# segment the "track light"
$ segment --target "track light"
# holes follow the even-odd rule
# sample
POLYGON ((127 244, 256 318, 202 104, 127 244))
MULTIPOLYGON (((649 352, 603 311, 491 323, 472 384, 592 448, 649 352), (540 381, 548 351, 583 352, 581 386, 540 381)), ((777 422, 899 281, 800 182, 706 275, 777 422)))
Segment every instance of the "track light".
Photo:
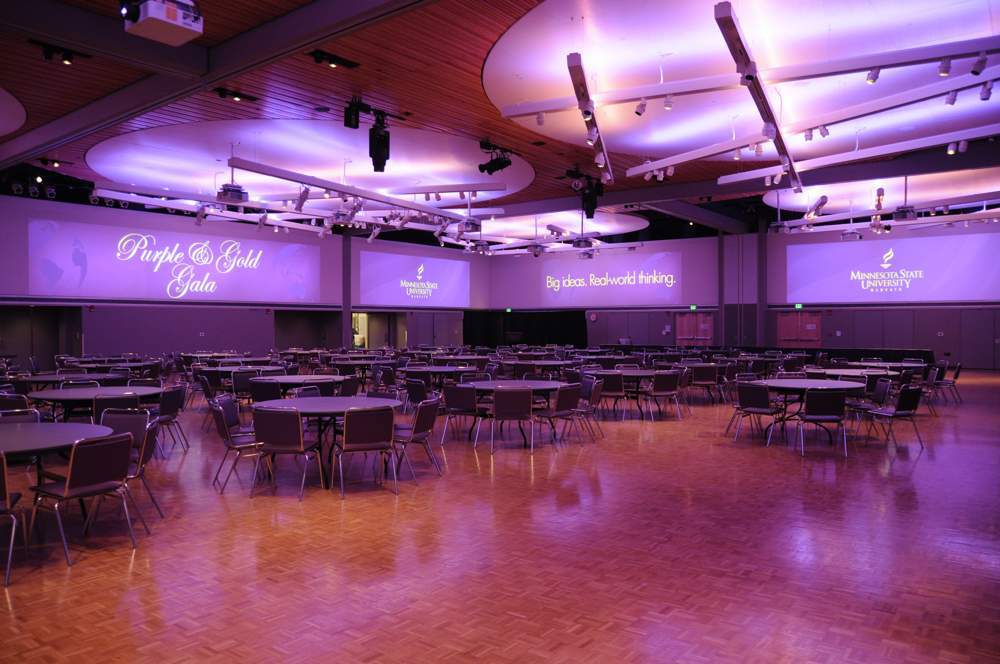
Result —
POLYGON ((230 99, 236 102, 246 101, 251 102, 256 102, 259 98, 253 95, 230 90, 222 87, 218 87, 213 90, 221 99, 230 99))
POLYGON ((809 128, 805 130, 804 134, 804 138, 806 142, 812 141, 813 137, 813 128, 809 128))
POLYGON ((958 144, 958 151, 959 153, 963 153, 967 152, 968 144, 967 140, 961 140, 958 144))
POLYGON ((195 221, 195 226, 202 226, 205 221, 207 214, 207 210, 205 206, 200 206, 197 211, 195 221))
POLYGON ((319 49, 316 49, 307 54, 311 56, 316 64, 324 64, 333 70, 339 67, 354 68, 360 67, 359 63, 349 60, 319 49))
POLYGON ((57 192, 54 186, 48 185, 50 186, 46 186, 45 191, 46 198, 51 200, 56 198, 57 192))
POLYGON ((543 126, 545 120, 544 113, 540 112, 536 114, 536 122, 537 126, 543 126))
POLYGON ((279 226, 275 225, 273 227, 273 231, 275 234, 279 233, 279 226))
POLYGON ((978 76, 982 74, 986 67, 987 63, 987 56, 985 52, 980 52, 979 56, 972 66, 970 72, 974 75, 978 76))
POLYGON ((764 184, 766 187, 770 187, 772 183, 772 178, 770 175, 766 175, 764 179, 764 184))
POLYGON ((325 189, 327 190, 324 190, 323 197, 324 199, 328 199, 331 197, 331 193, 329 189, 325 189))
POLYGON ((738 148, 732 151, 732 159, 735 161, 739 161, 741 160, 741 156, 740 149, 738 148))
POLYGON ((384 172, 386 163, 390 157, 390 133, 386 126, 386 117, 384 112, 380 111, 374 111, 375 122, 369 130, 369 155, 372 160, 373 168, 375 172, 384 172))
POLYGON ((642 98, 635 108, 634 112, 636 116, 641 116, 645 113, 647 104, 646 99, 642 98))
POLYGON ((268 218, 268 214, 266 212, 262 214, 258 217, 257 231, 259 232, 263 229, 266 224, 268 218))
POLYGON ((665 176, 664 171, 661 169, 656 171, 655 175, 658 182, 662 182, 664 180, 665 176))
POLYGON ((866 82, 870 85, 876 84, 880 74, 880 67, 875 67, 869 71, 866 78, 866 82))
POLYGON ((820 136, 824 138, 828 137, 830 132, 826 126, 827 125, 819 125, 818 130, 820 134, 820 136))
POLYGON ((804 216, 805 219, 814 219, 821 211, 828 201, 828 197, 825 195, 821 195, 810 207, 807 211, 804 216))
POLYGON ((668 178, 673 176, 675 171, 675 167, 673 166, 668 166, 666 170, 666 175, 668 178))
POLYGON ((945 101, 946 105, 952 106, 956 103, 958 91, 956 90, 951 90, 946 96, 945 101))
POLYGON ((435 192, 434 195, 435 201, 441 201, 442 199, 441 195, 439 192, 435 192))
POLYGON ((939 77, 946 77, 950 75, 951 71, 951 58, 944 58, 939 62, 938 73, 939 77))
POLYGON ((756 143, 754 146, 754 152, 755 156, 762 156, 763 152, 763 144, 761 143, 756 143))
POLYGON ((62 53, 61 61, 63 64, 68 66, 73 64, 73 59, 74 53, 68 50, 64 50, 62 53))
POLYGON ((648 182, 652 179, 654 175, 654 171, 647 171, 643 176, 644 181, 648 182))
POLYGON ((580 103, 579 106, 584 121, 590 121, 594 116, 595 107, 593 101, 589 99, 585 101, 580 103))
POLYGON ((986 101, 990 99, 992 91, 992 81, 987 81, 983 83, 980 92, 980 98, 982 101, 986 101))
POLYGON ((947 147, 946 153, 950 156, 956 154, 957 148, 956 143, 952 141, 947 147))
POLYGON ((586 142, 588 146, 593 146, 597 140, 598 136, 598 131, 596 126, 593 126, 588 129, 588 132, 586 142))
POLYGON ((366 242, 370 244, 376 239, 379 234, 381 230, 381 226, 377 225, 374 225, 370 234, 366 241, 366 242))
POLYGON ((875 210, 881 211, 883 209, 884 199, 885 193, 884 188, 880 187, 876 191, 875 210))
POLYGON ((666 95, 663 99, 663 107, 665 111, 671 111, 673 107, 673 95, 666 95))
MULTIPOLYGON (((430 193, 424 193, 425 202, 429 202, 430 200, 430 193)), ((480 169, 481 171, 483 170, 481 169, 480 169)))
POLYGON ((294 208, 296 212, 301 212, 303 208, 304 204, 308 199, 310 194, 310 189, 307 187, 303 187, 300 191, 294 208))
POLYGON ((606 164, 606 159, 603 152, 596 153, 594 161, 598 168, 604 168, 606 164))

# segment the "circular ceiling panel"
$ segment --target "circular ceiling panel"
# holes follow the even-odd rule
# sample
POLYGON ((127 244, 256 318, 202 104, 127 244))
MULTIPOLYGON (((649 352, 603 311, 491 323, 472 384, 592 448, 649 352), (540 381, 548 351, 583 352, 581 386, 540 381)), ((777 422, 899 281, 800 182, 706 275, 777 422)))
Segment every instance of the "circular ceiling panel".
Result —
MULTIPOLYGON (((804 187, 800 194, 788 189, 767 191, 762 200, 772 207, 777 207, 780 199, 780 207, 784 210, 805 212, 822 196, 827 196, 828 201, 822 209, 823 213, 834 214, 874 209, 877 191, 880 187, 884 190, 883 208, 889 210, 905 205, 918 206, 978 193, 1000 192, 1000 168, 990 168, 880 179, 804 187)), ((978 202, 966 204, 956 203, 950 207, 958 208, 982 204, 978 202)))
MULTIPOLYGON (((648 98, 642 116, 636 113, 638 103, 603 103, 608 92, 641 97, 642 87, 674 82, 688 88, 736 73, 735 65, 713 15, 714 0, 547 0, 519 19, 494 45, 483 68, 483 87, 498 110, 522 103, 556 100, 552 107, 567 109, 544 114, 540 125, 535 114, 513 118, 516 123, 554 139, 584 146, 586 136, 565 62, 569 53, 581 53, 591 95, 596 101, 598 122, 609 151, 656 159, 759 133, 763 122, 745 87, 673 97, 668 111, 662 98, 648 98)), ((768 70, 827 62, 869 54, 992 36, 991 0, 943 3, 938 0, 912 0, 902 12, 897 3, 874 3, 869 0, 848 0, 832 5, 824 0, 733 0, 734 10, 782 127, 805 124, 830 112, 939 82, 937 62, 883 70, 875 85, 866 85, 866 72, 767 84, 768 70)), ((805 140, 802 128, 786 137, 796 161, 996 122, 996 101, 980 103, 977 89, 964 89, 954 105, 945 105, 942 95, 924 102, 829 125, 829 136, 805 140)), ((768 142, 760 155, 744 149, 739 161, 775 160, 775 152, 768 142)), ((953 76, 968 74, 974 57, 951 62, 953 76)), ((733 160, 730 153, 709 157, 718 160, 733 160)))
POLYGON ((594 233, 603 236, 617 235, 642 230, 648 226, 648 220, 634 215, 597 211, 593 219, 586 219, 580 210, 569 210, 554 213, 496 218, 488 218, 481 221, 483 235, 495 238, 526 239, 550 237, 553 233, 553 228, 561 230, 564 237, 581 234, 594 233))
MULTIPOLYGON (((534 178, 533 168, 523 159, 512 154, 510 167, 491 175, 479 172, 477 165, 489 159, 475 140, 422 130, 390 126, 391 149, 384 173, 375 173, 368 152, 368 132, 365 127, 354 130, 346 128, 340 122, 309 120, 234 120, 180 124, 137 131, 102 141, 87 152, 87 165, 102 176, 116 182, 171 191, 211 194, 231 179, 227 160, 232 155, 271 166, 422 202, 425 196, 398 194, 421 187, 490 185, 504 190, 478 192, 477 201, 501 197, 525 188, 534 178)), ((294 194, 296 186, 290 182, 243 171, 236 171, 235 180, 255 199, 294 194)), ((442 193, 440 203, 431 198, 431 204, 442 206, 462 204, 457 193, 442 193)))
POLYGON ((14 96, 4 89, 0 87, 0 136, 8 134, 17 130, 23 125, 26 119, 26 112, 23 105, 14 96))

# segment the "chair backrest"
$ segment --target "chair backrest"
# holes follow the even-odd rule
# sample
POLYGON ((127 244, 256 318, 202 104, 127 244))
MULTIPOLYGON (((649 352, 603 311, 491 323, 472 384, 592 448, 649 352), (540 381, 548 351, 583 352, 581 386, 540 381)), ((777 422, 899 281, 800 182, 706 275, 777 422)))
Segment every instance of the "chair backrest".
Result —
POLYGON ((844 392, 832 390, 807 390, 805 394, 805 400, 803 411, 805 415, 826 416, 834 416, 843 417, 846 400, 846 395, 844 392))
POLYGON ((811 370, 807 369, 804 373, 807 379, 814 379, 823 380, 828 377, 825 371, 821 370, 811 370))
POLYGON ((7 393, 2 393, 0 396, 0 410, 12 410, 25 409, 29 408, 29 403, 26 395, 7 393))
POLYGON ((573 383, 561 386, 557 389, 554 404, 554 410, 557 412, 567 412, 579 407, 579 403, 581 398, 582 388, 581 383, 573 383))
POLYGON ((737 373, 734 377, 735 382, 750 382, 754 381, 759 380, 759 375, 755 373, 745 372, 737 373))
POLYGON ((39 423, 41 419, 39 411, 33 408, 19 408, 21 409, 0 410, 0 419, 5 423, 39 423))
POLYGON ((739 408, 771 408, 768 386, 765 385, 746 382, 737 382, 737 397, 739 408))
POLYGON ((962 367, 962 365, 959 361, 956 365, 953 373, 952 380, 957 381, 960 375, 962 367))
POLYGON ((532 390, 522 388, 501 388, 494 391, 494 399, 492 410, 494 417, 498 419, 530 419, 532 411, 532 390))
POLYGON ((109 408, 126 409, 139 409, 139 398, 136 394, 110 395, 104 395, 98 394, 93 397, 92 407, 93 418, 95 422, 100 422, 104 410, 109 408))
POLYGON ((922 388, 917 385, 904 385, 900 390, 897 399, 895 410, 896 416, 905 416, 915 414, 919 406, 922 394, 922 388))
POLYGON ((307 385, 305 386, 298 387, 291 390, 292 396, 297 398, 314 397, 321 397, 320 388, 316 385, 307 385))
POLYGON ((941 368, 937 366, 929 367, 929 368, 925 376, 924 381, 925 385, 932 386, 938 379, 941 372, 941 368))
POLYGON ((696 365, 692 367, 692 380, 696 382, 713 382, 717 380, 718 374, 718 366, 706 366, 696 365))
POLYGON ((303 451, 305 444, 302 426, 302 420, 298 410, 294 408, 276 407, 258 408, 253 409, 253 422, 255 438, 258 443, 269 448, 279 448, 303 451))
POLYGON ((428 393, 426 385, 423 380, 407 378, 405 382, 405 388, 409 402, 417 404, 428 399, 428 393))
POLYGON ((77 442, 71 448, 65 485, 65 496, 75 489, 107 483, 123 483, 128 475, 131 462, 132 434, 122 433, 77 442))
POLYGON ((251 379, 256 378, 258 374, 256 370, 240 370, 232 372, 232 386, 233 392, 241 395, 250 393, 251 387, 251 379))
POLYGON ((653 375, 652 390, 654 393, 659 392, 672 392, 678 389, 680 381, 680 372, 676 371, 658 371, 653 375))
POLYGON ((365 394, 366 397, 372 398, 391 399, 395 400, 398 396, 394 392, 387 390, 369 389, 365 394))
POLYGON ((610 394, 620 394, 624 392, 624 379, 621 373, 610 372, 601 374, 601 380, 603 380, 603 388, 605 393, 610 394))
POLYGON ((871 396, 871 401, 877 405, 884 405, 887 401, 891 390, 892 382, 890 378, 884 377, 878 377, 871 396))
POLYGON ((159 403, 159 415, 162 417, 168 417, 177 415, 183 410, 187 395, 188 386, 184 382, 164 389, 160 394, 159 403))
POLYGON ((412 427, 410 437, 410 441, 422 441, 429 437, 433 429, 437 416, 440 405, 440 399, 429 399, 418 403, 412 419, 412 427))
POLYGON ((224 441, 231 442, 232 438, 232 433, 226 420, 226 416, 221 404, 216 400, 209 401, 209 408, 217 431, 224 441))
POLYGON ((283 366, 268 366, 270 367, 259 369, 259 376, 285 375, 285 370, 283 366))
POLYGON ((614 369, 617 370, 636 369, 640 369, 640 365, 637 363, 620 363, 614 365, 614 369))
POLYGON ((359 379, 355 376, 348 376, 339 384, 339 396, 356 396, 358 393, 360 385, 359 379))
POLYGON ((344 424, 344 430, 341 442, 342 448, 346 451, 350 451, 354 446, 369 450, 380 445, 386 449, 392 446, 394 417, 392 408, 388 407, 378 408, 352 408, 345 411, 344 424))
POLYGON ((150 421, 150 414, 146 409, 118 408, 106 408, 98 421, 101 425, 110 427, 113 434, 130 433, 133 437, 133 442, 136 447, 140 447, 144 443, 146 430, 150 421))
POLYGON ((596 379, 593 384, 590 391, 590 395, 587 400, 590 405, 595 406, 599 403, 602 397, 604 383, 604 379, 596 379))
POLYGON ((249 390, 252 401, 257 402, 280 399, 282 395, 280 384, 273 380, 256 379, 250 382, 249 390))
POLYGON ((161 380, 156 378, 132 378, 127 381, 127 386, 159 387, 162 387, 161 380))
POLYGON ((450 385, 446 384, 443 388, 443 396, 446 409, 455 409, 470 412, 475 411, 477 404, 476 391, 474 387, 467 385, 450 385))
POLYGON ((92 380, 68 380, 60 383, 59 389, 82 388, 99 388, 100 384, 96 381, 92 380))
POLYGON ((235 399, 231 395, 224 393, 219 393, 214 401, 221 409, 224 419, 225 425, 227 430, 240 425, 239 406, 235 399))

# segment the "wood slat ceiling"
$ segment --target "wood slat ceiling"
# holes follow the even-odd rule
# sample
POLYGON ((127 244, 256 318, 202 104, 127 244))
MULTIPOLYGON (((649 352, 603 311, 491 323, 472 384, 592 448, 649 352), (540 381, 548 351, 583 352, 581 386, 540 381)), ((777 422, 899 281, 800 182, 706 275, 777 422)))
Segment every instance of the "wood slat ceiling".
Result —
MULTIPOLYGON (((541 0, 495 0, 487 4, 468 0, 437 0, 323 45, 322 49, 361 63, 359 69, 331 69, 317 64, 303 52, 226 82, 225 87, 260 97, 254 105, 223 100, 209 90, 84 138, 49 156, 77 163, 66 172, 89 180, 98 177, 85 165, 85 151, 102 140, 134 130, 195 121, 262 118, 342 120, 343 106, 357 94, 373 105, 401 115, 410 114, 401 125, 475 138, 486 137, 523 155, 535 169, 537 179, 526 189, 491 203, 504 204, 570 195, 567 181, 556 179, 576 163, 595 175, 591 149, 553 141, 502 118, 483 90, 480 70, 493 43, 517 20, 541 0), (331 107, 331 113, 315 112, 315 106, 331 107)), ((737 164, 704 162, 683 165, 672 180, 679 182, 706 180, 734 171, 737 164)), ((642 162, 642 157, 612 153, 619 190, 658 185, 655 180, 647 184, 640 178, 624 179, 624 169, 642 162)), ((286 12, 303 2, 255 2, 248 4, 260 12, 280 4, 286 12)), ((213 22, 208 11, 234 4, 219 0, 202 3, 208 29, 213 22)), ((108 2, 97 0, 72 0, 72 4, 107 11, 108 2)))
MULTIPOLYGON (((197 4, 205 18, 203 36, 192 42, 204 46, 213 46, 278 17, 310 2, 312 0, 198 0, 197 4)), ((99 14, 120 19, 118 0, 62 0, 63 4, 72 5, 99 14)))

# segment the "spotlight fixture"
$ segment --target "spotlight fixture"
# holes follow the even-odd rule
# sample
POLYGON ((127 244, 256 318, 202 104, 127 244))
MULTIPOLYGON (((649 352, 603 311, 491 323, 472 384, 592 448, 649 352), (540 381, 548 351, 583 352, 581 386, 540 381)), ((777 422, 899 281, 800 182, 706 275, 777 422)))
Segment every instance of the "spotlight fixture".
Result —
POLYGON ((665 111, 671 111, 673 107, 673 95, 666 95, 663 99, 663 107, 665 111))
POLYGON ((982 74, 986 67, 987 63, 987 56, 985 52, 980 52, 979 56, 972 66, 970 72, 974 75, 978 76, 982 74))
POLYGON ((57 192, 54 186, 48 185, 45 189, 45 194, 47 198, 51 200, 56 198, 57 192))
MULTIPOLYGON (((493 144, 487 139, 480 139, 480 149, 490 154, 491 158, 487 161, 478 165, 479 172, 491 175, 512 165, 510 154, 515 154, 512 150, 493 144)), ((471 192, 471 197, 475 198, 475 192, 471 192)))
POLYGON ((758 142, 754 146, 754 152, 755 156, 762 156, 763 152, 763 143, 758 142))
POLYGON ((259 216, 257 226, 257 231, 259 232, 263 229, 266 224, 268 217, 267 212, 265 212, 259 216))
POLYGON ((598 136, 598 131, 596 126, 593 126, 588 129, 588 132, 586 142, 588 146, 593 146, 597 140, 598 136))
POLYGON ((39 158, 39 163, 44 166, 50 166, 56 169, 60 168, 61 162, 57 160, 45 158, 39 158))
POLYGON ((384 112, 380 111, 374 111, 375 118, 375 122, 369 130, 369 156, 371 157, 373 166, 375 172, 384 172, 386 163, 389 159, 390 155, 390 134, 386 125, 386 116, 384 112))
POLYGON ((204 206, 200 206, 197 211, 196 215, 195 224, 197 226, 202 226, 205 221, 207 214, 207 208, 204 206))
POLYGON ((806 142, 812 141, 813 137, 813 128, 809 128, 805 130, 804 134, 804 138, 806 142))
POLYGON ((28 39, 28 43, 41 48, 43 57, 46 61, 53 62, 58 55, 58 61, 67 66, 72 65, 76 58, 89 58, 89 55, 75 51, 71 49, 32 39, 28 39))
POLYGON ((296 212, 301 212, 303 208, 304 204, 308 199, 310 194, 310 189, 307 187, 303 187, 300 191, 294 208, 296 212))
POLYGON ((876 84, 880 74, 880 67, 875 67, 869 71, 866 78, 866 82, 870 85, 876 84))
POLYGON ((275 234, 279 233, 280 228, 276 225, 273 226, 273 231, 275 234))
POLYGON ((952 90, 946 95, 945 100, 946 105, 952 106, 956 103, 958 91, 956 90, 952 90))
POLYGON ((738 148, 734 150, 733 149, 732 158, 735 161, 739 161, 741 160, 741 156, 740 149, 738 148))
POLYGON ((645 113, 647 104, 646 99, 642 98, 635 108, 634 112, 636 116, 641 116, 645 113))
POLYGON ((958 152, 960 153, 964 153, 967 151, 968 145, 968 141, 966 140, 961 140, 958 144, 958 152))
POLYGON ((654 176, 654 172, 652 171, 647 171, 643 176, 644 181, 649 182, 654 176))
POLYGON ((805 219, 815 219, 822 209, 828 202, 828 197, 825 195, 821 195, 810 207, 807 211, 804 216, 805 219))
POLYGON ((35 185, 30 185, 28 188, 28 193, 30 197, 35 198, 39 197, 39 188, 35 185))
POLYGON ((957 146, 955 142, 951 142, 947 147, 946 152, 949 156, 956 154, 957 148, 957 146))
POLYGON ((347 59, 319 49, 316 49, 306 54, 311 56, 316 64, 322 64, 332 68, 342 67, 352 69, 359 67, 359 63, 347 59))
POLYGON ((770 175, 766 175, 764 179, 764 184, 766 187, 770 187, 772 183, 772 178, 770 175))
POLYGON ((43 183, 43 179, 41 175, 39 175, 34 178, 34 179, 37 184, 39 184, 43 183))
POLYGON ((540 112, 536 114, 536 122, 537 126, 543 126, 544 124, 545 118, 544 113, 540 112))
POLYGON ((62 53, 61 60, 62 64, 69 66, 73 64, 73 59, 74 53, 69 50, 64 50, 62 53))
POLYGON ((222 87, 218 87, 213 90, 221 99, 230 99, 236 102, 246 101, 251 102, 255 102, 259 100, 259 98, 253 95, 239 92, 222 87))
POLYGON ((983 83, 980 92, 980 98, 982 101, 986 101, 990 99, 993 85, 992 81, 987 81, 983 83))
POLYGON ((331 193, 329 189, 325 189, 327 190, 324 190, 323 197, 324 199, 328 199, 331 197, 331 193))
POLYGON ((659 169, 655 171, 655 176, 658 182, 663 182, 665 178, 665 174, 663 170, 659 169))
POLYGON ((595 108, 593 101, 589 99, 579 104, 579 108, 581 112, 584 121, 589 121, 593 119, 595 108))
POLYGON ((103 199, 106 207, 112 207, 115 205, 115 201, 112 199, 103 199))
POLYGON ((367 243, 371 244, 378 236, 381 230, 381 226, 377 225, 373 225, 371 232, 369 236, 366 240, 367 243))
POLYGON ((424 196, 425 202, 429 202, 430 200, 430 193, 424 193, 424 196))
POLYGON ((950 75, 951 71, 951 58, 944 58, 939 62, 938 73, 939 77, 946 77, 950 75))
POLYGON ((884 188, 880 187, 876 191, 876 197, 874 209, 881 211, 883 208, 885 192, 884 188))
POLYGON ((92 193, 89 197, 89 201, 91 205, 99 205, 100 201, 99 197, 93 194, 92 193))
POLYGON ((439 201, 438 202, 442 200, 442 197, 440 193, 439 192, 435 192, 434 195, 435 201, 439 201))
POLYGON ((458 194, 460 200, 465 200, 466 196, 465 192, 463 191, 459 191, 458 194))
POLYGON ((606 164, 606 160, 603 152, 598 152, 595 156, 594 162, 598 168, 604 168, 606 164))
POLYGON ((673 176, 675 171, 675 167, 671 165, 667 167, 666 171, 666 175, 668 178, 673 176))
POLYGON ((820 136, 824 138, 828 137, 830 132, 826 126, 827 125, 819 125, 818 130, 820 134, 820 136))

